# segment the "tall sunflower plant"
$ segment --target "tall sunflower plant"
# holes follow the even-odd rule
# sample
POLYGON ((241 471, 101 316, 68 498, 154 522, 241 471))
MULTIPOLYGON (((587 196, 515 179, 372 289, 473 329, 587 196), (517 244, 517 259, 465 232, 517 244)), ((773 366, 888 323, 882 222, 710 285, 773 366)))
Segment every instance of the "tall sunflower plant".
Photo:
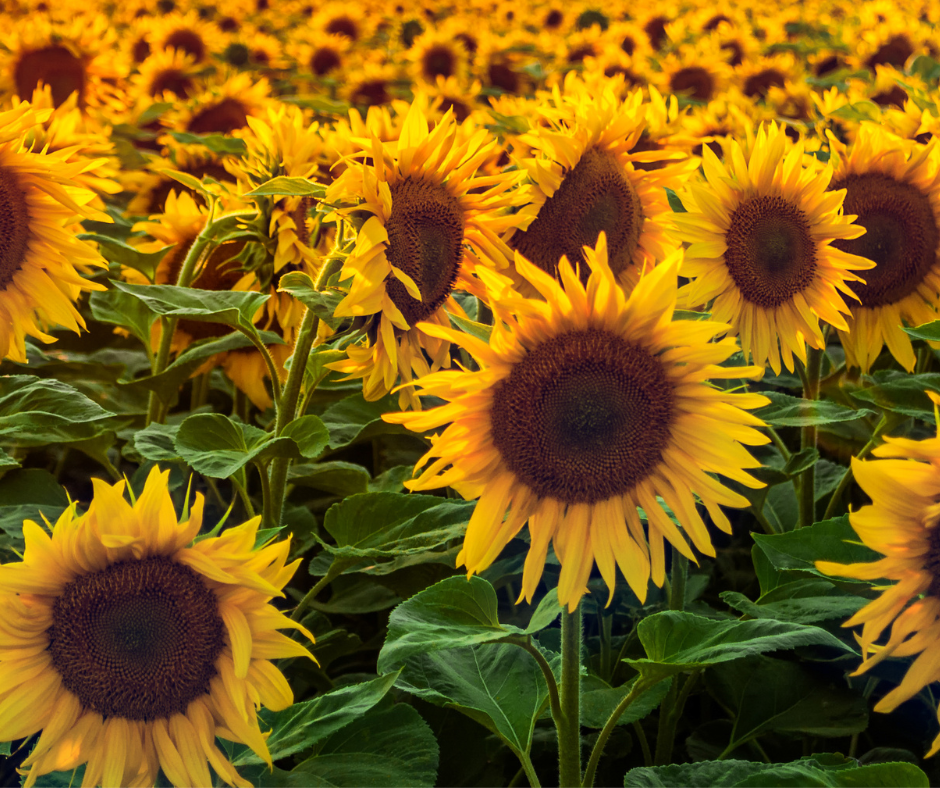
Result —
MULTIPOLYGON (((754 57, 736 76, 746 89, 758 67, 769 87, 752 95, 731 87, 733 65, 723 61, 677 70, 722 95, 722 104, 640 87, 625 75, 662 46, 685 52, 695 24, 717 37, 699 52, 757 53, 759 43, 737 30, 751 16, 614 21, 592 4, 530 8, 585 48, 550 47, 551 34, 502 48, 498 37, 424 28, 426 13, 386 24, 357 6, 283 7, 288 20, 336 47, 335 64, 293 38, 289 65, 260 3, 257 31, 233 15, 174 12, 152 30, 128 16, 134 119, 113 108, 114 137, 76 96, 63 112, 19 101, 0 113, 0 531, 0 772, 6 785, 374 785, 926 785, 940 777, 936 682, 940 680, 940 369, 940 148, 920 105, 843 128, 832 94, 799 127, 767 118, 774 88, 796 107, 797 60, 754 57), (291 67, 310 85, 358 55, 362 81, 353 94, 376 102, 352 109, 326 96, 272 95, 291 67), (393 62, 364 58, 360 37, 374 53, 420 41, 407 59, 438 70, 438 90, 404 98, 393 62), (226 81, 181 66, 219 50, 226 81), (458 104, 444 88, 472 76, 483 100, 458 104), (525 59, 559 49, 555 72, 525 59), (148 100, 178 95, 175 113, 148 100)), ((92 63, 68 48, 35 43, 55 63, 92 63)), ((788 22, 774 17, 761 34, 786 41, 788 22)), ((493 18, 509 24, 517 4, 495 4, 493 18)), ((888 46, 865 33, 871 59, 888 46)))

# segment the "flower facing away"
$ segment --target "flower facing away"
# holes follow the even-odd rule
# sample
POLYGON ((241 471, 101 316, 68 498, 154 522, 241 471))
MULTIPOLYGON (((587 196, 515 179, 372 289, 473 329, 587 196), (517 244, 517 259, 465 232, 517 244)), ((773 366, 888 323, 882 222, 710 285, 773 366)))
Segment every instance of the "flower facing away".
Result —
POLYGON ((909 371, 913 371, 916 361, 910 338, 902 329, 903 321, 915 326, 937 319, 940 302, 940 146, 935 138, 927 145, 906 145, 879 127, 866 123, 861 126, 851 150, 833 138, 831 142, 837 163, 832 189, 846 189, 845 207, 867 231, 861 238, 835 242, 835 246, 874 261, 876 266, 864 274, 865 283, 852 287, 862 304, 853 306, 847 321, 850 331, 839 332, 849 362, 867 372, 886 344, 894 357, 909 371))
POLYGON ((86 765, 83 785, 154 785, 160 769, 174 786, 212 785, 208 764, 229 785, 248 786, 215 744, 216 735, 248 746, 270 765, 272 761, 256 717, 259 704, 278 711, 293 703, 291 688, 270 659, 311 655, 308 649, 276 630, 292 627, 311 634, 269 604, 293 575, 299 562, 287 564, 289 540, 255 547, 260 517, 194 542, 202 524, 203 498, 198 494, 184 521, 178 521, 167 487, 169 473, 153 469, 133 506, 125 500, 125 482, 111 486, 94 479, 95 496, 86 513, 78 516, 73 504, 51 528, 51 535, 34 521, 24 523, 25 550, 22 562, 0 565, 0 602, 6 610, 0 632, 0 740, 14 740, 42 732, 23 766, 28 787, 44 774, 86 765))
POLYGON ((734 340, 711 341, 728 327, 708 321, 673 321, 679 252, 648 272, 628 297, 618 285, 607 261, 606 236, 601 235, 596 249, 583 252, 592 272, 585 286, 566 258, 559 265, 560 282, 517 254, 517 269, 546 300, 502 297, 492 304, 497 320, 489 344, 437 324, 422 329, 462 346, 479 362, 480 371, 441 371, 420 379, 422 394, 440 397, 448 403, 421 413, 390 414, 384 417, 420 432, 449 424, 418 465, 435 460, 409 487, 421 490, 453 485, 467 498, 480 495, 458 561, 471 574, 485 570, 528 520, 531 544, 524 568, 522 596, 530 601, 541 577, 550 541, 562 565, 558 591, 560 602, 573 611, 584 593, 594 561, 613 595, 617 564, 634 592, 644 601, 649 577, 660 587, 665 577, 664 540, 695 561, 686 538, 704 555, 716 555, 694 493, 719 528, 730 533, 730 523, 719 505, 747 507, 747 499, 724 486, 710 474, 721 474, 751 487, 763 486, 743 469, 760 465, 742 444, 759 445, 768 440, 754 428, 763 422, 745 411, 767 403, 762 395, 731 392, 708 384, 709 378, 746 378, 761 375, 760 367, 718 367, 738 349, 734 340), (681 523, 683 534, 664 510, 660 497, 681 523), (644 531, 637 506, 645 511, 648 532, 644 531))
MULTIPOLYGON (((852 469, 859 486, 871 497, 872 502, 849 515, 851 525, 864 544, 885 557, 869 563, 841 564, 822 561, 815 562, 817 569, 830 575, 867 580, 887 579, 898 582, 883 588, 883 593, 845 622, 845 626, 863 625, 860 641, 864 660, 855 675, 863 673, 886 658, 916 656, 900 684, 881 699, 875 707, 876 711, 888 713, 940 678, 940 581, 938 575, 940 558, 940 437, 918 440, 886 437, 886 443, 872 451, 878 459, 866 461, 852 459, 852 469), (874 645, 890 625, 890 636, 884 646, 874 645)), ((934 741, 928 756, 940 751, 939 735, 934 741)), ((940 396, 927 392, 936 403, 940 396)))
POLYGON ((681 198, 688 211, 675 217, 683 240, 690 243, 681 274, 693 280, 683 294, 685 304, 694 308, 712 302, 711 312, 714 319, 732 324, 732 335, 739 335, 743 352, 763 367, 768 361, 776 374, 781 371, 781 361, 792 372, 794 355, 805 362, 807 342, 816 349, 825 346, 819 323, 820 318, 841 330, 849 330, 844 315, 849 310, 840 293, 853 294, 847 283, 860 280, 852 271, 871 268, 872 262, 834 247, 833 240, 858 238, 865 231, 841 213, 844 191, 827 191, 833 171, 829 166, 817 172, 804 167, 802 142, 788 149, 784 129, 772 123, 761 127, 748 152, 732 140, 723 165, 708 146, 702 151, 706 183, 691 185, 681 198))

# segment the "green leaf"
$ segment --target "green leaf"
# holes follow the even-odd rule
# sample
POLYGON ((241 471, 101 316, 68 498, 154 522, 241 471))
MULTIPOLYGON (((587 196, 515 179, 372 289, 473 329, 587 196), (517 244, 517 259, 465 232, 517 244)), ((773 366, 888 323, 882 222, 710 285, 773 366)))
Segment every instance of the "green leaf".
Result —
POLYGON ((497 735, 517 754, 529 752, 534 729, 542 704, 549 694, 541 671, 533 656, 517 646, 506 644, 486 644, 413 655, 406 661, 396 686, 430 702, 456 709, 480 723, 497 735))
POLYGON ((626 774, 624 781, 625 788, 743 788, 751 786, 792 786, 796 788, 812 786, 831 786, 835 788, 851 788, 865 786, 872 788, 927 788, 929 781, 926 775, 913 764, 903 763, 878 764, 853 768, 829 769, 812 757, 788 764, 761 763, 735 760, 711 761, 655 767, 637 767, 626 774))
POLYGON ((815 568, 815 562, 821 560, 842 563, 872 562, 881 556, 858 542, 859 538, 850 525, 848 514, 840 517, 820 522, 808 527, 777 535, 752 534, 754 540, 776 569, 808 572, 823 577, 828 577, 815 568))
MULTIPOLYGON (((132 390, 143 389, 156 392, 163 402, 170 402, 180 388, 206 360, 217 354, 252 346, 251 340, 242 333, 237 332, 215 339, 197 340, 182 353, 160 374, 131 380, 121 383, 122 387, 132 390)), ((283 344, 283 340, 271 331, 259 332, 259 338, 266 344, 283 344)))
MULTIPOLYGON (((352 723, 380 702, 392 687, 398 676, 398 671, 363 683, 343 687, 318 696, 302 703, 296 703, 285 710, 274 712, 264 710, 259 713, 263 730, 272 730, 267 742, 272 759, 276 761, 299 752, 306 750, 352 723)), ((254 752, 246 747, 231 762, 236 766, 264 763, 254 752)))
POLYGON ((784 467, 784 473, 788 476, 795 476, 800 474, 816 464, 821 456, 816 448, 807 448, 791 455, 784 467))
POLYGON ((667 187, 665 189, 670 207, 674 213, 683 213, 687 212, 681 200, 675 191, 667 187))
POLYGON ((383 413, 400 411, 396 398, 389 396, 373 402, 367 402, 360 392, 328 407, 321 417, 330 434, 330 449, 339 449, 360 441, 366 440, 381 434, 412 434, 401 425, 385 423, 381 417, 383 413))
MULTIPOLYGON (((619 687, 611 687, 597 676, 587 676, 582 678, 581 711, 582 715, 581 724, 591 728, 603 728, 614 710, 633 688, 638 679, 634 678, 619 687)), ((617 721, 617 725, 627 725, 642 719, 658 707, 670 687, 672 679, 668 678, 649 688, 634 699, 617 721)))
POLYGON ((820 594, 811 596, 812 591, 835 589, 833 585, 824 581, 797 581, 779 587, 755 603, 739 592, 729 591, 722 592, 720 596, 727 604, 742 613, 757 619, 769 619, 807 624, 834 619, 843 619, 852 615, 868 601, 858 596, 820 594), (798 596, 780 598, 787 586, 798 586, 798 596), (810 584, 810 594, 806 594, 805 582, 810 584), (777 601, 767 601, 772 598, 777 601))
POLYGON ((849 392, 854 399, 872 405, 881 409, 924 420, 933 423, 934 407, 925 390, 940 391, 940 373, 930 373, 912 375, 891 370, 877 374, 872 385, 849 392))
POLYGON ((291 484, 312 488, 344 497, 366 492, 372 479, 367 470, 359 465, 342 461, 330 461, 316 464, 295 465, 290 468, 288 480, 291 484))
POLYGON ((335 786, 339 788, 396 788, 400 786, 412 786, 416 788, 432 788, 436 782, 439 760, 439 747, 431 729, 414 708, 404 703, 389 708, 374 709, 329 738, 317 755, 301 763, 290 774, 300 780, 289 784, 308 786, 335 786))
POLYGON ((106 410, 73 387, 54 379, 47 379, 26 375, 0 376, 0 443, 26 445, 39 445, 55 443, 69 443, 90 439, 125 422, 118 415, 106 410))
POLYGON ((350 496, 327 511, 324 521, 324 527, 335 541, 335 545, 324 544, 325 549, 337 557, 347 559, 378 559, 423 552, 439 548, 452 539, 462 537, 467 523, 475 507, 476 502, 442 498, 438 496, 384 492, 375 492, 350 496))
POLYGON ((856 102, 847 104, 829 113, 830 117, 845 120, 857 122, 875 120, 880 114, 880 108, 874 102, 866 100, 856 102))
POLYGON ((214 197, 212 194, 203 184, 202 180, 191 175, 171 168, 157 169, 156 173, 176 181, 210 200, 214 197))
POLYGON ((269 298, 268 294, 252 291, 217 291, 178 287, 169 285, 143 285, 111 280, 115 287, 143 301, 151 310, 160 315, 222 324, 257 334, 253 321, 254 316, 269 298))
POLYGON ((89 303, 93 317, 100 322, 126 327, 148 349, 151 343, 151 327, 158 316, 138 299, 119 290, 94 291, 89 298, 89 303))
POLYGON ((386 673, 403 665, 411 656, 498 640, 509 635, 511 631, 501 626, 497 618, 497 598, 492 585, 478 577, 465 578, 460 576, 446 579, 407 600, 393 610, 389 618, 387 637, 378 658, 379 673, 386 673))
POLYGON ((326 324, 335 329, 342 322, 342 318, 334 318, 333 314, 337 305, 344 298, 344 293, 334 290, 317 290, 311 277, 307 273, 294 271, 286 274, 279 280, 278 291, 288 293, 298 299, 326 324))
POLYGON ((460 330, 488 344, 492 330, 492 326, 467 319, 448 312, 449 320, 460 330))
POLYGON ((850 648, 825 630, 817 627, 787 622, 767 620, 716 620, 686 612, 666 611, 644 618, 637 626, 638 636, 647 653, 647 659, 629 659, 623 660, 650 679, 660 678, 765 652, 811 645, 824 645, 851 653, 850 648))
POLYGON ((3 470, 11 468, 20 467, 20 462, 0 448, 0 470, 3 470))
POLYGON ((144 459, 154 461, 180 461, 181 459, 175 447, 175 440, 179 429, 179 425, 162 424, 157 422, 153 422, 145 428, 136 432, 133 439, 134 446, 144 459))
POLYGON ((42 524, 43 515, 53 523, 69 505, 68 497, 64 489, 49 472, 41 469, 30 468, 14 470, 6 473, 0 480, 0 530, 3 534, 0 538, 0 547, 22 551, 24 545, 22 528, 24 520, 29 519, 42 524))
MULTIPOLYGON (((78 235, 80 239, 98 244, 101 254, 108 260, 138 271, 152 281, 160 263, 172 247, 172 243, 154 252, 145 253, 134 247, 112 236, 95 233, 83 233, 78 235)), ((95 295, 104 295, 100 291, 95 295)))
POLYGON ((823 425, 834 422, 852 421, 860 418, 877 415, 872 411, 864 409, 855 410, 827 400, 810 401, 773 391, 760 392, 770 399, 772 404, 754 411, 755 415, 770 425, 776 427, 798 427, 816 425, 823 425))
POLYGON ((849 736, 865 729, 868 723, 867 703, 861 694, 848 689, 841 680, 837 682, 824 680, 802 663, 759 657, 733 665, 724 665, 714 668, 708 676, 709 688, 722 705, 734 713, 734 723, 726 752, 731 752, 742 744, 768 732, 791 732, 823 737, 849 736))
POLYGON ((326 191, 326 187, 306 178, 280 176, 271 179, 242 196, 246 197, 269 196, 309 196, 319 198, 324 198, 326 191))
POLYGON ((168 132, 178 143, 201 146, 221 156, 244 156, 247 152, 247 146, 244 140, 217 134, 211 134, 203 135, 187 132, 172 131, 168 132))
POLYGON ((273 457, 302 458, 311 459, 317 456, 325 446, 328 437, 325 428, 317 416, 304 416, 290 423, 278 439, 255 427, 241 423, 221 414, 196 414, 185 419, 180 426, 174 440, 174 447, 179 456, 201 474, 215 478, 228 478, 253 460, 262 461, 273 457))

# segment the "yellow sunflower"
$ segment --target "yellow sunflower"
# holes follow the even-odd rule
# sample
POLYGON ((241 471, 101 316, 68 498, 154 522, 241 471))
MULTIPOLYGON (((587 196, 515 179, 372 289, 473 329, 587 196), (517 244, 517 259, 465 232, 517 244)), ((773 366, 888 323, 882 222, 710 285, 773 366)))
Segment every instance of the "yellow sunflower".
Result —
POLYGON ((848 363, 867 372, 885 345, 906 370, 913 371, 916 359, 909 336, 903 330, 903 324, 916 325, 936 320, 940 311, 940 146, 934 138, 926 145, 907 143, 873 124, 863 123, 850 149, 830 135, 835 173, 831 188, 846 190, 845 210, 857 216, 856 223, 868 230, 860 239, 835 242, 834 246, 874 261, 875 267, 864 274, 865 282, 852 287, 861 304, 852 306, 845 330, 839 330, 848 363))
POLYGON ((110 216, 90 207, 97 195, 75 182, 80 175, 95 166, 94 162, 78 157, 71 159, 72 150, 46 153, 33 153, 25 144, 51 112, 33 110, 26 102, 0 115, 0 221, 3 227, 3 241, 0 245, 0 357, 26 363, 25 337, 29 335, 44 342, 56 341, 44 331, 50 326, 59 325, 77 332, 86 324, 73 303, 82 291, 106 289, 80 276, 94 266, 106 267, 106 263, 94 248, 76 237, 76 228, 82 217, 111 222, 110 216))
POLYGON ((169 48, 171 49, 159 49, 146 58, 139 66, 139 72, 131 78, 133 92, 157 102, 171 102, 186 99, 197 91, 199 70, 195 59, 183 49, 169 48))
POLYGON ((789 146, 782 126, 763 123, 747 150, 734 140, 726 148, 724 165, 707 145, 703 151, 705 182, 688 186, 681 199, 688 212, 675 215, 682 239, 690 244, 682 273, 693 280, 683 291, 684 303, 692 308, 711 303, 712 317, 731 326, 731 335, 740 335, 742 351, 762 367, 768 362, 776 374, 781 371, 781 361, 792 372, 794 355, 805 362, 805 342, 818 349, 825 346, 819 319, 847 331, 844 314, 850 311, 839 292, 853 295, 847 283, 860 280, 852 271, 873 267, 871 262, 834 247, 834 240, 858 238, 865 230, 841 212, 845 191, 828 191, 833 168, 806 167, 802 142, 789 146))
MULTIPOLYGON (((425 356, 426 351, 434 369, 449 365, 449 343, 414 327, 422 321, 448 325, 445 305, 452 311, 461 311, 450 295, 456 289, 481 290, 473 277, 477 267, 506 268, 510 252, 498 237, 515 218, 500 210, 512 205, 514 174, 481 177, 475 174, 496 143, 482 129, 465 140, 450 111, 431 129, 425 114, 416 101, 406 116, 399 140, 385 144, 374 134, 358 141, 372 161, 352 164, 327 190, 328 203, 361 203, 345 212, 359 214, 363 221, 340 275, 341 281, 350 280, 349 293, 336 308, 335 315, 360 318, 371 323, 365 343, 347 347, 348 360, 336 363, 334 368, 354 378, 364 378, 364 396, 371 401, 389 393, 399 376, 406 382, 431 370, 425 356)), ((400 393, 401 406, 420 404, 409 388, 400 393)))
POLYGON ((174 786, 212 785, 209 765, 227 785, 248 786, 215 743, 217 735, 246 745, 270 765, 272 761, 256 715, 260 704, 277 711, 293 704, 292 688, 271 660, 283 657, 313 657, 307 648, 276 630, 293 627, 312 640, 311 633, 269 604, 295 573, 300 561, 287 564, 290 540, 255 547, 260 517, 193 543, 203 524, 203 497, 197 494, 184 522, 178 521, 168 489, 169 472, 153 468, 139 498, 128 504, 123 481, 112 486, 93 478, 94 499, 82 516, 71 505, 48 531, 33 521, 24 522, 24 560, 0 566, 0 596, 4 609, 4 639, 0 649, 0 669, 5 679, 0 695, 0 740, 18 739, 42 732, 23 766, 27 788, 48 772, 71 770, 86 763, 83 785, 155 785, 160 769, 174 786))
POLYGON ((616 283, 602 234, 596 249, 583 252, 591 271, 586 287, 566 258, 559 265, 560 282, 517 254, 516 267, 545 299, 496 298, 497 319, 489 344, 447 327, 423 323, 422 330, 465 348, 478 361, 480 371, 442 371, 419 380, 423 395, 440 397, 448 403, 421 413, 389 414, 382 418, 422 432, 449 424, 417 466, 432 462, 409 487, 419 491, 453 485, 467 498, 479 496, 458 561, 471 575, 486 569, 528 520, 531 545, 525 562, 521 596, 530 601, 540 580, 550 541, 561 563, 558 599, 572 611, 583 596, 594 561, 613 596, 617 564, 635 594, 644 601, 649 578, 659 587, 665 578, 664 541, 695 561, 687 536, 701 554, 715 555, 706 524, 697 508, 695 494, 719 529, 730 533, 730 523, 719 505, 747 507, 747 499, 723 486, 712 474, 721 474, 751 487, 763 486, 743 469, 760 466, 743 445, 764 444, 768 439, 754 428, 763 422, 742 410, 760 407, 767 400, 759 394, 733 393, 708 384, 710 378, 759 377, 760 367, 719 367, 738 349, 734 340, 711 341, 727 327, 710 321, 673 321, 680 251, 647 273, 628 296, 616 283), (660 497, 682 525, 681 533, 660 504, 660 497), (648 523, 645 533, 636 508, 642 506, 648 523))
MULTIPOLYGON (((526 200, 507 238, 510 245, 546 272, 553 274, 563 255, 573 263, 583 263, 582 247, 595 245, 600 231, 607 235, 611 267, 624 286, 632 286, 644 268, 654 265, 674 249, 672 215, 664 187, 681 188, 696 166, 693 161, 654 170, 638 169, 644 163, 663 162, 682 153, 672 150, 638 146, 646 124, 641 92, 636 91, 625 101, 618 98, 609 83, 597 95, 576 87, 574 75, 565 80, 565 95, 557 98, 555 107, 543 109, 541 124, 513 142, 518 162, 530 180, 521 188, 526 200)), ((586 277, 588 272, 582 265, 581 274, 586 277)))
MULTIPOLYGON (((940 587, 937 570, 940 561, 940 436, 919 441, 886 437, 886 444, 873 450, 876 460, 852 460, 853 475, 860 486, 871 498, 872 502, 849 515, 851 526, 864 544, 885 557, 869 563, 842 564, 818 561, 816 568, 829 575, 867 580, 887 579, 898 582, 881 588, 882 594, 845 622, 844 626, 863 625, 861 637, 863 660, 855 675, 865 672, 886 658, 916 656, 900 684, 884 696, 875 707, 875 711, 889 713, 928 685, 940 679, 940 587), (890 625, 890 636, 884 646, 874 645, 890 625)), ((940 751, 939 735, 932 744, 928 757, 940 751)), ((940 398, 933 392, 927 392, 936 403, 940 398)))

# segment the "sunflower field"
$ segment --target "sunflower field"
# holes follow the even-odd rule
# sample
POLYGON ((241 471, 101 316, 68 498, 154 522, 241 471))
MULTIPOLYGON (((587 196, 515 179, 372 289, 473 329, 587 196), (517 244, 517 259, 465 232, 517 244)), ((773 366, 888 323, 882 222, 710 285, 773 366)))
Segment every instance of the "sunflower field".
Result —
POLYGON ((0 21, 0 786, 69 786, 567 786, 833 786, 940 786, 940 258, 940 2, 936 0, 608 3, 591 0, 56 0, 2 0, 0 21))

